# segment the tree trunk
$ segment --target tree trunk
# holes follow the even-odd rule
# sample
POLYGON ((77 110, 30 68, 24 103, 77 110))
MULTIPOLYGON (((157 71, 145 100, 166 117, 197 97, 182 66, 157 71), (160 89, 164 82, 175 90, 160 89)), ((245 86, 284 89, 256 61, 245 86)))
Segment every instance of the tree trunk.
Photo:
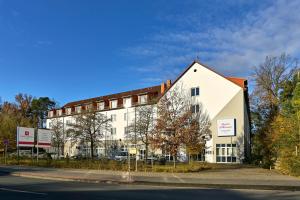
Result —
POLYGON ((58 159, 60 159, 60 143, 58 141, 57 146, 57 151, 58 159))
POLYGON ((145 151, 145 159, 147 163, 148 155, 148 146, 149 146, 148 142, 146 142, 145 147, 146 148, 145 151))
POLYGON ((91 138, 91 157, 93 160, 94 156, 94 142, 92 136, 91 138))
POLYGON ((173 157, 173 166, 175 170, 176 167, 176 154, 174 154, 173 157))

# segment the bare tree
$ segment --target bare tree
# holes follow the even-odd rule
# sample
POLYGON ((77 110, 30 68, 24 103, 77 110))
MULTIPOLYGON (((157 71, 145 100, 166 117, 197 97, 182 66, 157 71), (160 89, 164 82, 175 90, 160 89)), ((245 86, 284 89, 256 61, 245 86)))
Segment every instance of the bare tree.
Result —
POLYGON ((268 56, 262 64, 255 68, 255 72, 254 76, 256 84, 254 91, 252 95, 252 100, 258 104, 254 104, 262 113, 265 120, 276 114, 279 110, 279 101, 281 91, 285 81, 291 79, 294 74, 296 69, 298 68, 298 61, 285 54, 283 54, 278 57, 274 57, 268 56))
POLYGON ((63 154, 63 149, 66 142, 66 138, 64 134, 64 125, 62 121, 58 118, 54 118, 51 122, 51 129, 53 134, 52 137, 53 144, 56 148, 56 152, 58 156, 59 159, 61 151, 63 154))
POLYGON ((255 133, 254 142, 255 140, 255 146, 253 146, 254 156, 257 156, 257 159, 262 160, 264 165, 272 165, 274 159, 274 155, 272 155, 271 146, 271 137, 273 132, 270 126, 275 119, 278 114, 280 110, 280 97, 284 87, 284 84, 291 79, 298 67, 298 61, 285 54, 283 54, 277 57, 268 56, 262 64, 255 68, 254 76, 256 84, 253 92, 251 96, 251 109, 252 127, 255 133))
POLYGON ((106 117, 106 115, 92 111, 85 111, 75 116, 75 123, 70 123, 69 126, 70 127, 67 131, 71 138, 76 140, 77 141, 85 141, 90 143, 91 155, 92 158, 94 158, 94 150, 95 146, 100 140, 104 136, 104 132, 110 130, 111 124, 111 119, 106 117))
POLYGON ((209 117, 203 111, 201 104, 198 103, 193 113, 191 107, 196 102, 192 102, 187 96, 181 86, 176 86, 162 97, 158 103, 157 110, 157 119, 152 140, 154 146, 158 148, 163 148, 170 153, 173 157, 174 163, 174 167, 176 167, 176 159, 179 149, 182 145, 189 146, 197 145, 203 143, 204 139, 202 136, 210 133, 209 129, 210 125, 209 117))
POLYGON ((155 107, 154 100, 148 105, 136 107, 135 108, 135 117, 134 121, 130 124, 129 129, 129 133, 128 133, 131 140, 132 141, 136 144, 138 143, 142 143, 145 147, 145 160, 149 159, 148 158, 149 152, 149 148, 151 135, 153 132, 154 117, 155 107))

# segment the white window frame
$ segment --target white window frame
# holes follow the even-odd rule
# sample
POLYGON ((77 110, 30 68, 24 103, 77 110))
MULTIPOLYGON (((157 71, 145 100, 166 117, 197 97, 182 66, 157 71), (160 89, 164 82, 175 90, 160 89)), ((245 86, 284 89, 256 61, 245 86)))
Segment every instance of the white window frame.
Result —
POLYGON ((191 90, 191 97, 199 96, 200 94, 200 88, 198 87, 192 87, 191 90), (194 92, 194 96, 193 94, 194 92))
POLYGON ((58 109, 60 110, 57 110, 57 116, 62 116, 62 109, 58 109))
POLYGON ((123 106, 127 108, 133 106, 131 104, 132 100, 131 97, 127 97, 123 98, 123 106))
POLYGON ((93 104, 91 102, 90 104, 86 104, 86 110, 88 111, 92 111, 93 107, 93 104))
POLYGON ((191 106, 191 109, 192 113, 196 113, 200 112, 200 105, 199 104, 195 104, 191 106), (198 108, 198 109, 197 110, 197 108, 198 108))
POLYGON ((82 106, 76 106, 75 109, 75 113, 79 114, 80 112, 81 114, 82 106))
POLYGON ((97 105, 97 110, 104 110, 105 108, 105 102, 98 102, 97 105))
POLYGON ((141 104, 146 104, 148 101, 148 95, 146 94, 142 95, 139 95, 138 100, 140 105, 141 104))
POLYGON ((110 131, 111 135, 116 135, 116 129, 117 128, 113 127, 111 129, 111 133, 110 131))
POLYGON ((49 111, 48 113, 48 117, 53 117, 53 111, 49 111))
POLYGON ((112 100, 110 101, 111 107, 112 109, 117 108, 118 104, 118 100, 112 100))
POLYGON ((72 111, 72 108, 66 108, 66 113, 67 115, 71 115, 72 111))
POLYGON ((116 116, 117 118, 116 114, 111 114, 111 121, 114 122, 116 121, 116 116))

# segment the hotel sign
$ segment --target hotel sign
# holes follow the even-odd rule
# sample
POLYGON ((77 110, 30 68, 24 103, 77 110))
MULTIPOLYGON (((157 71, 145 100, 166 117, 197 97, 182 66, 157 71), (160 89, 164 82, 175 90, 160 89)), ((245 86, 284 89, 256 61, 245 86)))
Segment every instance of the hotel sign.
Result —
POLYGON ((222 137, 225 136, 235 136, 236 132, 236 126, 235 119, 224 119, 220 120, 217 120, 217 124, 218 136, 222 137))
POLYGON ((17 146, 24 147, 33 147, 34 145, 34 128, 18 127, 17 128, 17 146))
POLYGON ((45 129, 38 129, 37 144, 38 147, 48 148, 51 147, 52 135, 52 134, 51 130, 45 129))

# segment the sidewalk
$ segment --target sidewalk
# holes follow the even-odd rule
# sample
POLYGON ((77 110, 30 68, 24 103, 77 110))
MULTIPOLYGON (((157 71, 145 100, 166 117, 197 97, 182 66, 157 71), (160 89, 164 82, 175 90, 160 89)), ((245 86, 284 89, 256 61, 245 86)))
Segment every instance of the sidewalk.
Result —
POLYGON ((300 178, 290 176, 282 175, 277 172, 259 168, 224 169, 222 170, 209 170, 197 173, 163 173, 141 172, 129 172, 131 173, 118 171, 90 170, 44 168, 21 166, 8 166, 0 165, 0 171, 9 173, 10 174, 16 176, 68 181, 74 181, 93 182, 97 183, 102 182, 124 184, 140 184, 165 185, 187 187, 207 187, 220 188, 267 189, 296 190, 300 191, 300 178))

